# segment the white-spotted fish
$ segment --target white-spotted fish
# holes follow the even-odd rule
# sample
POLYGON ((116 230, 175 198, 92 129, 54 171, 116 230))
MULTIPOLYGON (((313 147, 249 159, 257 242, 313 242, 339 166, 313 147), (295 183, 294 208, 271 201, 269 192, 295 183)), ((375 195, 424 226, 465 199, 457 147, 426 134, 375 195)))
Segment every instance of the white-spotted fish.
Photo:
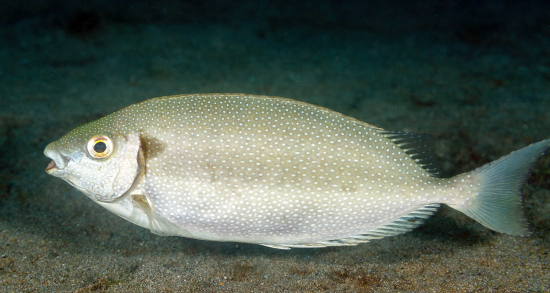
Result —
POLYGON ((429 140, 426 135, 388 131, 324 108, 284 98, 236 94, 197 94, 156 98, 132 105, 105 117, 78 127, 46 147, 44 154, 52 159, 46 170, 49 174, 61 178, 110 211, 159 235, 170 235, 209 240, 254 243, 276 248, 337 246, 350 245, 410 231, 435 212, 439 204, 447 204, 495 231, 522 236, 530 234, 522 205, 521 190, 534 164, 550 146, 550 139, 538 142, 470 172, 446 179, 438 178, 429 140))

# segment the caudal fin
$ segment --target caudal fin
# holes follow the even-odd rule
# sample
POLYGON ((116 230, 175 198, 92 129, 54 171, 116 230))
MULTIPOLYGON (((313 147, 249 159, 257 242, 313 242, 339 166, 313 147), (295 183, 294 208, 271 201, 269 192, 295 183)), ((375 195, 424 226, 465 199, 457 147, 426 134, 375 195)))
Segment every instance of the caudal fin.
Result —
POLYGON ((534 165, 550 146, 550 139, 533 144, 485 165, 466 174, 474 177, 474 180, 480 183, 481 190, 468 201, 470 202, 461 206, 452 206, 490 229, 502 233, 518 236, 528 236, 530 233, 524 211, 521 191, 534 165))

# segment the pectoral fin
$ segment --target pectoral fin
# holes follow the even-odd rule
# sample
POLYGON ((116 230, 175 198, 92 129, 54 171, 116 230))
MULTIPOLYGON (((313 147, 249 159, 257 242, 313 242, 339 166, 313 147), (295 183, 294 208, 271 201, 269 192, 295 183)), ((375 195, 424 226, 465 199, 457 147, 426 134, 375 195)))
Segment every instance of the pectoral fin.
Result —
POLYGON ((132 197, 133 202, 137 204, 143 211, 146 214, 149 221, 149 226, 151 233, 156 234, 162 236, 185 236, 188 232, 182 234, 181 228, 177 226, 168 220, 162 217, 155 213, 149 200, 146 196, 139 194, 133 194, 132 197))

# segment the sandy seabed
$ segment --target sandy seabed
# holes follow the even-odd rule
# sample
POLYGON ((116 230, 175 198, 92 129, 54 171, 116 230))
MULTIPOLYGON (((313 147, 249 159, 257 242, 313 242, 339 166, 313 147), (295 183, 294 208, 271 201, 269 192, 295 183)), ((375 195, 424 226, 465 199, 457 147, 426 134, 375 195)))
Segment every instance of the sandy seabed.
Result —
POLYGON ((0 81, 0 286, 0 292, 413 292, 518 292, 529 291, 548 292, 550 281, 550 156, 546 155, 537 165, 524 191, 526 210, 534 234, 529 237, 513 237, 493 232, 445 206, 424 225, 412 232, 356 246, 282 251, 256 245, 210 242, 174 237, 159 237, 108 212, 64 182, 43 172, 49 161, 42 153, 45 146, 76 126, 108 114, 130 104, 157 96, 203 92, 237 92, 281 96, 320 105, 389 130, 422 132, 433 135, 437 141, 437 154, 445 175, 450 176, 473 169, 517 149, 550 136, 550 30, 524 36, 491 37, 491 42, 471 42, 441 33, 411 33, 404 35, 385 35, 366 30, 319 30, 308 26, 266 31, 212 24, 146 25, 106 24, 91 34, 75 36, 60 28, 42 27, 31 19, 0 30, 0 81))

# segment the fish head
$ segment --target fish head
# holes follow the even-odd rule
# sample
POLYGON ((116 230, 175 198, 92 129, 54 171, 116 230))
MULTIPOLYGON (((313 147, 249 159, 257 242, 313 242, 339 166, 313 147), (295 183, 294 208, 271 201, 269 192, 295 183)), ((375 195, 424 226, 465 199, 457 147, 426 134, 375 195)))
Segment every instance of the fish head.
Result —
POLYGON ((127 133, 123 134, 109 131, 110 127, 106 127, 106 123, 101 123, 101 119, 81 126, 74 129, 58 140, 48 144, 44 151, 45 155, 52 160, 45 170, 48 174, 61 178, 94 200, 102 202, 111 202, 119 198, 127 192, 137 181, 140 173, 140 169, 144 168, 139 133, 127 133))

